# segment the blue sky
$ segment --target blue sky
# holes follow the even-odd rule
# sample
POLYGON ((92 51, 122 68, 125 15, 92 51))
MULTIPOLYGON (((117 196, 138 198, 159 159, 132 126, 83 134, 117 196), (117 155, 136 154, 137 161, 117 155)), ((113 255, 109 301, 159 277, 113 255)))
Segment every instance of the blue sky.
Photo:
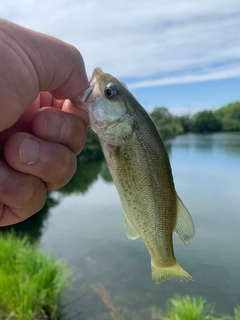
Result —
POLYGON ((240 99, 240 0, 183 0, 179 1, 175 0, 117 0, 113 1, 103 0, 44 0, 40 1, 24 0, 1 1, 0 8, 0 16, 34 30, 49 34, 74 45, 80 50, 84 58, 88 75, 91 76, 92 71, 96 66, 101 67, 104 71, 112 74, 127 84, 132 92, 146 109, 150 111, 156 106, 166 106, 174 114, 192 113, 205 109, 215 109, 223 105, 240 99))
POLYGON ((189 114, 193 114, 204 109, 208 109, 215 110, 220 107, 234 101, 240 101, 240 78, 218 80, 199 82, 195 82, 183 84, 176 84, 164 86, 142 88, 130 90, 146 109, 150 111, 157 106, 164 106, 168 108, 171 113, 176 115, 189 114))

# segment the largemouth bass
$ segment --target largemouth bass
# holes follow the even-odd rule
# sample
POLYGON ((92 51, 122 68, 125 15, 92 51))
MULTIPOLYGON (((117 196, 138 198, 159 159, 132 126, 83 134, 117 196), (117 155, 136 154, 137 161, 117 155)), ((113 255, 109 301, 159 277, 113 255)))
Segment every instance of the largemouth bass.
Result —
POLYGON ((187 246, 194 234, 194 227, 192 219, 188 211, 178 196, 175 190, 169 158, 162 140, 152 120, 148 114, 128 90, 125 85, 109 74, 104 73, 97 67, 93 72, 89 87, 85 92, 83 97, 89 112, 91 126, 99 137, 106 161, 119 195, 122 205, 124 222, 128 238, 133 239, 141 237, 149 252, 151 259, 152 278, 153 282, 158 283, 166 279, 191 280, 192 276, 183 269, 177 261, 174 255, 172 237, 174 231, 187 246))

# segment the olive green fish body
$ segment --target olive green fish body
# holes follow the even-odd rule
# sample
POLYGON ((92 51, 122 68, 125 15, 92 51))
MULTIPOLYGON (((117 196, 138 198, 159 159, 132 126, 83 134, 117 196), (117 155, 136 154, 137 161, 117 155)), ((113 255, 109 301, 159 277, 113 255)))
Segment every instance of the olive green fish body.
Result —
MULTIPOLYGON (((145 136, 138 130, 134 130, 130 140, 125 142, 121 147, 112 146, 102 141, 101 142, 105 157, 110 171, 119 194, 126 218, 130 224, 141 237, 144 242, 155 265, 166 266, 173 263, 174 259, 172 244, 172 234, 175 228, 176 220, 176 196, 169 162, 164 148, 160 148, 162 142, 158 138, 155 142, 152 138, 152 135, 145 136)), ((147 132, 151 129, 155 134, 155 128, 149 128, 145 131, 144 126, 149 126, 149 123, 145 123, 141 128, 143 132, 147 132)))
POLYGON ((131 239, 135 239, 140 236, 145 244, 151 257, 152 271, 152 280, 157 283, 167 279, 189 280, 193 278, 179 265, 174 256, 172 238, 172 232, 176 232, 184 243, 188 244, 194 233, 194 227, 189 213, 178 197, 175 190, 170 163, 165 147, 153 122, 147 113, 124 86, 118 80, 107 74, 102 73, 101 69, 95 69, 91 83, 91 88, 85 99, 88 105, 90 116, 91 125, 99 136, 102 148, 111 174, 117 189, 124 211, 124 220, 127 236, 131 239), (114 97, 110 96, 114 92, 114 97))

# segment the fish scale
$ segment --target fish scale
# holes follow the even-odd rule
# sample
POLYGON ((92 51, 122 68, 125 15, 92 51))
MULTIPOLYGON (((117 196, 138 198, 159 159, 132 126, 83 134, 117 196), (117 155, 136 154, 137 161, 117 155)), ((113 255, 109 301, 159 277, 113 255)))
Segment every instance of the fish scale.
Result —
POLYGON ((123 84, 109 74, 103 73, 101 69, 95 68, 89 88, 85 93, 83 98, 88 107, 91 125, 94 131, 98 134, 106 161, 118 192, 123 208, 124 222, 128 238, 133 239, 141 237, 151 257, 152 279, 156 284, 166 279, 191 280, 192 276, 179 265, 174 255, 172 236, 174 230, 186 246, 194 235, 194 226, 190 214, 178 196, 175 190, 171 168, 167 152, 160 136, 151 118, 123 84))

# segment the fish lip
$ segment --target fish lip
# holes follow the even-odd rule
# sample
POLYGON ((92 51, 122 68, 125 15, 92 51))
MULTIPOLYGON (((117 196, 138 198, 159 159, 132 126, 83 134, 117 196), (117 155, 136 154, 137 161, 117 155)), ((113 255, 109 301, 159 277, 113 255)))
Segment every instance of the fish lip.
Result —
POLYGON ((98 80, 100 77, 100 76, 104 74, 101 68, 98 67, 94 69, 93 72, 92 77, 90 81, 90 85, 92 85, 98 81, 98 80))
POLYGON ((82 98, 81 98, 83 103, 87 103, 87 101, 91 94, 93 90, 93 86, 89 86, 86 90, 82 92, 82 98))
POLYGON ((94 87, 96 83, 99 79, 103 73, 103 71, 99 68, 95 68, 93 72, 92 76, 90 80, 90 85, 86 90, 82 92, 82 100, 85 104, 86 103, 90 96, 93 91, 94 87))

